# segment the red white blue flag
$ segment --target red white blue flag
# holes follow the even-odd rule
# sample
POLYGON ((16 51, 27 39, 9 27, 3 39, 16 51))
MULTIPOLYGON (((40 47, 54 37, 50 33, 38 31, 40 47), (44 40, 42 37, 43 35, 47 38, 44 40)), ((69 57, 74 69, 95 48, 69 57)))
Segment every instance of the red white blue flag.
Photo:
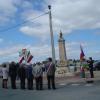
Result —
POLYGON ((80 61, 82 61, 83 60, 85 56, 82 46, 80 44, 80 51, 81 49, 80 57, 80 61))
POLYGON ((22 49, 19 53, 20 60, 19 61, 20 65, 24 60, 26 63, 30 63, 33 57, 31 53, 29 53, 31 52, 26 49, 22 49))

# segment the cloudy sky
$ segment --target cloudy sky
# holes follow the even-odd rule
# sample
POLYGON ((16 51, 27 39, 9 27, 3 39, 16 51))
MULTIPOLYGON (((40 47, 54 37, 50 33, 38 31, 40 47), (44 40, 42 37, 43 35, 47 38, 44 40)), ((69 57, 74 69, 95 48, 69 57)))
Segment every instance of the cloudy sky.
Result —
POLYGON ((31 52, 34 57, 32 62, 45 60, 47 57, 51 56, 51 44, 50 40, 49 21, 49 15, 47 14, 48 10, 48 4, 52 5, 52 17, 53 27, 54 39, 55 45, 56 59, 59 59, 58 46, 58 42, 59 34, 60 30, 61 30, 66 41, 66 48, 67 58, 70 59, 70 58, 75 59, 79 59, 80 51, 80 44, 82 44, 83 48, 86 57, 87 59, 90 55, 91 56, 95 59, 100 59, 100 0, 0 0, 0 63, 7 61, 11 61, 13 60, 17 62, 18 62, 19 58, 19 51, 24 48, 26 48, 31 51, 31 52))

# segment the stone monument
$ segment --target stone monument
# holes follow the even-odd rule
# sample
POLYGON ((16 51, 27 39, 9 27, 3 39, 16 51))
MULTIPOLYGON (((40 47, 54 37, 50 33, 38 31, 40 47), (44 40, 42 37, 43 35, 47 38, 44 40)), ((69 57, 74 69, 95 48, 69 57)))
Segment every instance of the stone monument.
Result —
POLYGON ((67 67, 67 60, 66 53, 65 40, 64 40, 62 32, 60 32, 58 41, 59 49, 59 66, 62 67, 67 67))

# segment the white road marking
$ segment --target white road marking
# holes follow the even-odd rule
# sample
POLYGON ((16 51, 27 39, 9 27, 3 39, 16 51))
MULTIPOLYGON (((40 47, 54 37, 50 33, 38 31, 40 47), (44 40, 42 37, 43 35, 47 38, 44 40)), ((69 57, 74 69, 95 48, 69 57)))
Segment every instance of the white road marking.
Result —
POLYGON ((93 84, 85 84, 85 86, 93 86, 93 84))
POLYGON ((66 85, 66 83, 60 83, 62 84, 58 84, 62 86, 66 85))
MULTIPOLYGON (((78 85, 87 86, 93 86, 93 84, 84 84, 84 85, 76 83, 72 83, 71 86, 80 86, 78 85)), ((67 85, 67 83, 61 83, 58 85, 63 86, 67 85)))
POLYGON ((81 84, 77 84, 76 85, 75 83, 70 85, 74 86, 79 86, 81 84))

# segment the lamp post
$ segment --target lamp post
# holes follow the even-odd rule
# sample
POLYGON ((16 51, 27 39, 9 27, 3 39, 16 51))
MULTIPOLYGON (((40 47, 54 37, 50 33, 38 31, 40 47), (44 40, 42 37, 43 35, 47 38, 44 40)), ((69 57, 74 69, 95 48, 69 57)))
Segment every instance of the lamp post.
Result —
POLYGON ((52 53, 52 58, 54 65, 55 63, 55 54, 54 41, 53 33, 52 24, 52 20, 51 9, 51 5, 48 5, 49 13, 49 21, 50 29, 51 41, 52 53))

